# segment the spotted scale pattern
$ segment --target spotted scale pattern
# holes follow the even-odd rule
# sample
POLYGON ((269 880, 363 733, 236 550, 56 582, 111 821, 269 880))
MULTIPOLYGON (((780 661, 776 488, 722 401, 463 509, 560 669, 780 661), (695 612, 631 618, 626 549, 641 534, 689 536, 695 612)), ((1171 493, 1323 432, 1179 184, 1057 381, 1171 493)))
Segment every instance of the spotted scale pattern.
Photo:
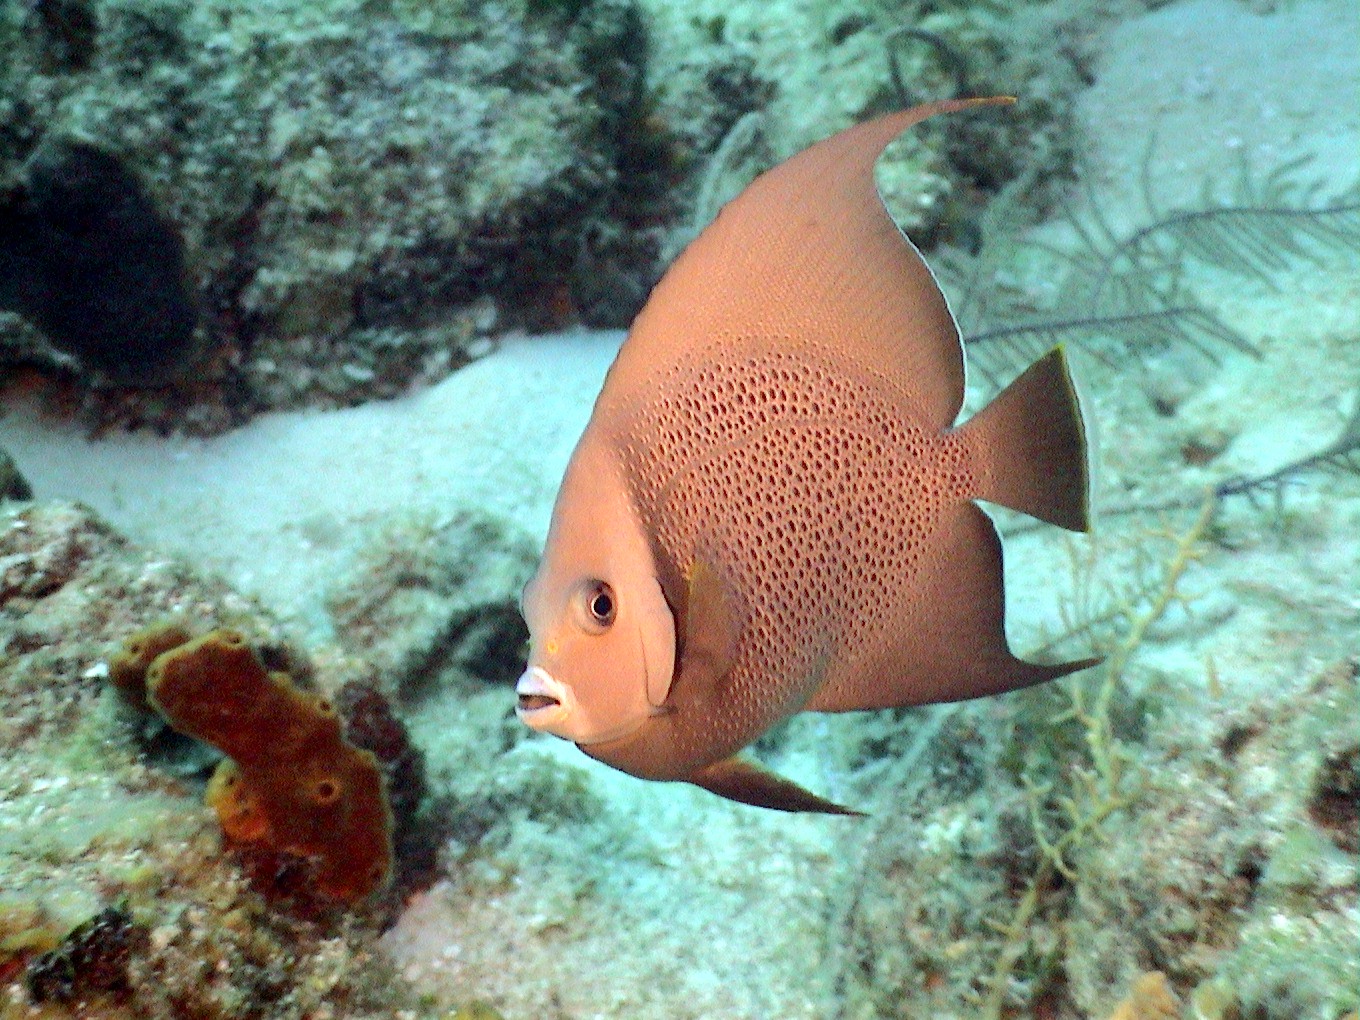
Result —
POLYGON ((726 337, 659 372, 655 398, 632 407, 620 439, 633 500, 675 572, 686 577, 696 557, 724 565, 730 584, 743 595, 745 613, 739 657, 726 682, 724 712, 688 738, 711 753, 742 745, 752 734, 795 711, 829 678, 828 667, 852 672, 860 652, 882 639, 928 548, 928 535, 943 502, 968 500, 978 487, 965 446, 954 434, 932 432, 912 420, 909 398, 885 374, 821 345, 786 337, 726 337), (720 741, 712 726, 728 731, 720 741))

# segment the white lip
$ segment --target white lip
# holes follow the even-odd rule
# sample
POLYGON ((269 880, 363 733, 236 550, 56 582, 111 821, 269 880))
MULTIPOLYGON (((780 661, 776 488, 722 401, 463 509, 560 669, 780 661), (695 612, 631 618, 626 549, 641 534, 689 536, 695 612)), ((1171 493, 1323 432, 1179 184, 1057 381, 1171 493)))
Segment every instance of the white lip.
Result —
POLYGON ((571 687, 556 680, 542 668, 535 666, 527 669, 518 680, 515 690, 520 702, 516 705, 516 714, 523 723, 537 730, 547 729, 566 720, 577 706, 571 687))

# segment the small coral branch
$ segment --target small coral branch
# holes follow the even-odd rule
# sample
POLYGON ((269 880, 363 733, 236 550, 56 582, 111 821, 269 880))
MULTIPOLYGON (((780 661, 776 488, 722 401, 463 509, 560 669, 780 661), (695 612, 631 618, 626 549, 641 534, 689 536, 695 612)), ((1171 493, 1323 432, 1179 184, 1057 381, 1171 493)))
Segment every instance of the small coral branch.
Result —
POLYGON ((1056 793, 1051 783, 1038 783, 1024 776, 1034 839, 1040 853, 1039 863, 1007 922, 992 925, 1004 938, 990 977, 982 1011, 983 1020, 999 1020, 1006 1002, 1012 975, 1029 945, 1029 926, 1040 908, 1043 894, 1057 873, 1074 884, 1080 876, 1071 862, 1073 852, 1100 840, 1104 821, 1130 803, 1131 757, 1113 734, 1110 710, 1130 663, 1151 629, 1174 606, 1189 602, 1180 585, 1187 569, 1202 556, 1202 541, 1218 507, 1216 494, 1208 492, 1193 523, 1183 534, 1166 529, 1154 534, 1172 545, 1159 583, 1140 604, 1127 604, 1121 608, 1126 624, 1121 637, 1108 652, 1099 674, 1100 682, 1092 693, 1076 678, 1065 685, 1071 706, 1050 721, 1056 726, 1074 720, 1082 729, 1088 759, 1071 765, 1071 787, 1066 793, 1056 793), (1053 813, 1046 807, 1056 803, 1062 828, 1056 836, 1051 830, 1053 813))

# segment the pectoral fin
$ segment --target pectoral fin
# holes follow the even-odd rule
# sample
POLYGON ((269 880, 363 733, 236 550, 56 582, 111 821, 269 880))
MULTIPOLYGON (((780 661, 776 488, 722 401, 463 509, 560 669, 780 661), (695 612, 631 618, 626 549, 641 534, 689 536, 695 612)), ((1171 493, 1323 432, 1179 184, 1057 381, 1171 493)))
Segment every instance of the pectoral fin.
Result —
POLYGON ((722 797, 750 805, 782 811, 862 816, 863 812, 853 810, 826 800, 747 759, 734 757, 709 765, 687 780, 722 797))
POLYGON ((682 673, 691 678, 691 685, 701 678, 710 683, 715 683, 727 674, 736 660, 743 618, 743 609, 733 590, 719 571, 707 559, 699 557, 691 566, 685 578, 685 599, 679 626, 679 653, 682 673))

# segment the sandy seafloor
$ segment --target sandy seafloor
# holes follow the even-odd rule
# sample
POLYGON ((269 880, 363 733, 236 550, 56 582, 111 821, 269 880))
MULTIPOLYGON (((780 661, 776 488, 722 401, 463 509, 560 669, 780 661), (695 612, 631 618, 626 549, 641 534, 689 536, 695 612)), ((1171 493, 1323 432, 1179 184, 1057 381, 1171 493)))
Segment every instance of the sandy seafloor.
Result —
MULTIPOLYGON (((852 821, 758 813, 686 787, 649 785, 596 765, 562 742, 536 737, 485 769, 513 772, 525 756, 545 759, 574 783, 583 775, 604 806, 590 825, 525 824, 501 854, 418 895, 383 941, 405 980, 436 997, 477 995, 499 1005, 506 1017, 820 1018, 838 1015, 837 916, 852 899, 871 827, 852 821)), ((268 416, 215 440, 109 437, 92 442, 22 406, 0 418, 0 439, 40 496, 81 499, 137 542, 181 556, 261 600, 306 644, 331 638, 324 598, 359 547, 401 514, 481 508, 541 537, 561 470, 622 334, 505 337, 490 354, 433 388, 398 401, 343 411, 268 416)), ((1335 195, 1356 181, 1360 134, 1358 19, 1348 0, 1283 3, 1267 18, 1226 0, 1169 5, 1116 31, 1077 112, 1086 136, 1085 171, 1095 199, 1121 229, 1138 222, 1138 165, 1150 131, 1158 138, 1151 185, 1165 208, 1194 203, 1206 181, 1229 180, 1242 153, 1264 167, 1308 154, 1302 173, 1335 195)), ((1189 265, 1199 296, 1260 349, 1260 359, 1229 352, 1217 366, 1173 354, 1120 370, 1077 354, 1085 398, 1100 437, 1100 506, 1185 493, 1236 475, 1261 474, 1327 444, 1360 399, 1360 265, 1354 250, 1295 260, 1267 283, 1189 265), (1182 451, 1197 443, 1223 451, 1204 465, 1188 465, 1182 451), (1175 403, 1174 415, 1156 414, 1150 394, 1175 403)), ((1242 501, 1223 507, 1226 541, 1208 545, 1184 583, 1199 598, 1194 618, 1152 633, 1138 651, 1128 684, 1177 684, 1184 734, 1254 700, 1287 696, 1337 661, 1360 654, 1360 482, 1354 475, 1305 473, 1287 489, 1284 512, 1242 501)), ((1011 640, 1021 654, 1051 628, 1070 587, 1069 538, 1037 530, 1007 542, 1011 640)), ((899 810, 817 751, 863 723, 855 718, 801 720, 776 768, 815 789, 865 805, 880 819, 899 810)), ((434 696, 411 723, 432 764, 460 760, 459 706, 434 696)), ((1334 922, 1356 937, 1354 866, 1333 888, 1334 922)), ((1070 230, 1056 222, 1038 233, 1056 244, 1072 243, 1070 230)), ((969 953, 968 932, 938 935, 969 953)), ((1189 519, 1171 514, 1165 524, 1184 531, 1189 519)), ((1139 831, 1136 821, 1116 829, 1127 840, 1139 831)), ((974 1015, 964 1002, 940 1015, 974 1015)), ((512 676, 501 695, 510 713, 512 676)))

